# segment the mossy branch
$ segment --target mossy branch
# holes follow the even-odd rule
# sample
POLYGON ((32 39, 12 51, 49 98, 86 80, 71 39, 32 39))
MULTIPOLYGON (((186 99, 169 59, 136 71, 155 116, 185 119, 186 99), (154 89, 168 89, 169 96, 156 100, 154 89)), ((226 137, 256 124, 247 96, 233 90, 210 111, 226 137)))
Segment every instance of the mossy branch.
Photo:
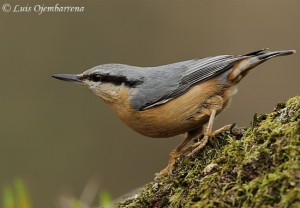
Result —
POLYGON ((246 128, 240 137, 228 132, 223 133, 212 139, 208 145, 201 151, 193 157, 181 157, 176 164, 172 175, 164 178, 157 182, 152 182, 148 184, 134 197, 130 197, 115 205, 118 207, 218 207, 300 207, 300 96, 289 99, 286 103, 281 103, 277 105, 274 111, 268 114, 255 114, 252 124, 246 128))

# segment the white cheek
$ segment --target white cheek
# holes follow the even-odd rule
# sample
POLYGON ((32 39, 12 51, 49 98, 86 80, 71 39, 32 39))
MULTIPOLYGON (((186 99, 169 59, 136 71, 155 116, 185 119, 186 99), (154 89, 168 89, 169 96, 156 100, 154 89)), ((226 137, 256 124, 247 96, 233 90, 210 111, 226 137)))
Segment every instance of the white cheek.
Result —
POLYGON ((120 91, 120 86, 116 86, 112 84, 108 83, 107 83, 89 82, 88 84, 89 88, 93 93, 107 101, 110 101, 114 100, 118 97, 119 89, 120 91))
POLYGON ((99 88, 100 88, 100 91, 106 94, 108 94, 112 96, 116 96, 118 94, 120 87, 121 86, 115 86, 111 84, 101 84, 99 88))
POLYGON ((99 84, 95 82, 86 81, 85 84, 89 89, 90 90, 95 94, 98 96, 100 96, 99 84))
POLYGON ((89 87, 91 90, 95 90, 97 86, 97 84, 93 82, 91 82, 89 83, 89 87))

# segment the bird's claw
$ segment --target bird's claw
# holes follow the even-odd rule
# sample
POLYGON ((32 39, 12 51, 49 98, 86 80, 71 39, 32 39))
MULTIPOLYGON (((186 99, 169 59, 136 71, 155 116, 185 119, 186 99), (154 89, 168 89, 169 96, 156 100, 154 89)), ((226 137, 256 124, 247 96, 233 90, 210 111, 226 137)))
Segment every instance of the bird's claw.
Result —
POLYGON ((162 170, 156 175, 155 180, 159 180, 160 179, 167 174, 171 175, 174 168, 174 166, 178 157, 181 155, 180 152, 176 151, 172 151, 169 155, 170 158, 168 163, 167 167, 162 170))

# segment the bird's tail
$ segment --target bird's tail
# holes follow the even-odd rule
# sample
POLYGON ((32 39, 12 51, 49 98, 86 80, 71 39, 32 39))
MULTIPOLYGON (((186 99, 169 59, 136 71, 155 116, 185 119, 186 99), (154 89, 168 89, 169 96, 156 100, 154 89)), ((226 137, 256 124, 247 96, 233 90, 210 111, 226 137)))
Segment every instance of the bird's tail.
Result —
POLYGON ((296 53, 296 51, 295 50, 291 50, 271 51, 267 51, 267 49, 263 49, 256 51, 242 55, 245 58, 241 60, 233 67, 232 67, 227 77, 230 80, 234 80, 237 82, 248 73, 251 69, 264 62, 274 57, 281 56, 290 55, 296 53))
POLYGON ((261 51, 257 54, 254 54, 254 56, 256 56, 259 60, 263 60, 264 61, 274 57, 281 56, 290 55, 296 53, 296 50, 282 50, 280 51, 271 51, 273 52, 265 51, 261 51))

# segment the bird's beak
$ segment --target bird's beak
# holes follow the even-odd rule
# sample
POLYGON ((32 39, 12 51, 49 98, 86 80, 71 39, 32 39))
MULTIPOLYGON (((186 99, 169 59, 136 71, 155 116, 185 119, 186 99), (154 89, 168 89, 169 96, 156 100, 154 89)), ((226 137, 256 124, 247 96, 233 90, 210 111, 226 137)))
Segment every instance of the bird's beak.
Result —
POLYGON ((79 75, 73 74, 54 74, 56 75, 52 75, 52 77, 60 80, 73 82, 78 83, 82 83, 82 80, 81 80, 79 75))

